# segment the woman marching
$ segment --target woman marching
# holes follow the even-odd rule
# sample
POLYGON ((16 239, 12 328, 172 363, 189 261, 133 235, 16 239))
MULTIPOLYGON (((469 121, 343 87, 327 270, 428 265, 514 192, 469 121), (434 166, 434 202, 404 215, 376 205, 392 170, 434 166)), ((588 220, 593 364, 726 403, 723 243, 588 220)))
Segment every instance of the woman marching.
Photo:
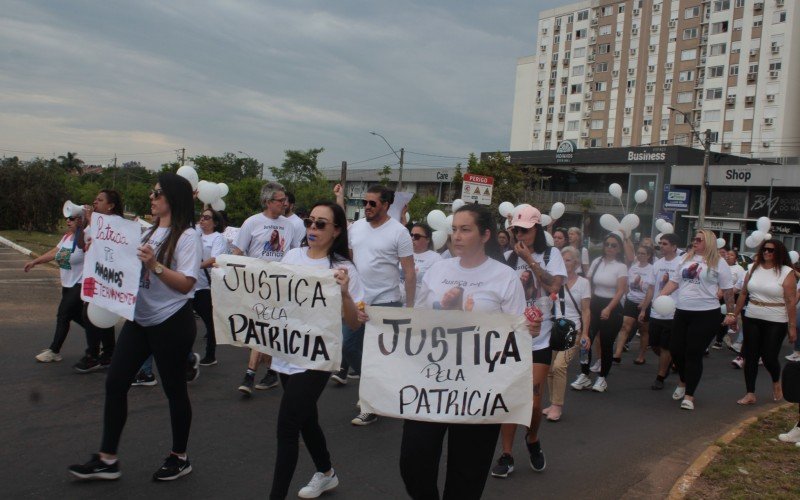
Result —
POLYGON ((581 230, 577 227, 571 227, 568 231, 568 235, 569 245, 576 249, 580 254, 579 266, 576 273, 584 277, 588 272, 590 262, 588 249, 583 244, 583 239, 581 230))
MULTIPOLYGON (((324 492, 334 489, 339 482, 332 465, 324 434, 319 424, 317 403, 330 377, 330 373, 316 370, 306 370, 289 363, 278 357, 272 359, 272 369, 279 373, 280 382, 284 390, 278 414, 277 429, 277 456, 270 499, 281 499, 286 498, 298 459, 300 434, 317 470, 309 483, 297 494, 301 498, 315 498, 324 492)), ((303 221, 306 228, 306 246, 288 251, 280 262, 297 265, 335 269, 334 277, 341 288, 343 306, 342 311, 343 320, 353 331, 360 328, 356 303, 363 300, 364 290, 355 267, 349 258, 346 214, 340 206, 331 202, 321 202, 313 207, 308 218, 303 221)))
POLYGON ((673 395, 673 399, 682 400, 681 409, 694 410, 694 394, 702 375, 704 352, 716 334, 720 324, 720 307, 717 295, 718 290, 722 290, 727 312, 725 323, 730 326, 736 322, 732 277, 727 264, 720 256, 715 244, 717 239, 712 231, 703 229, 696 232, 691 249, 685 255, 676 275, 670 277, 669 283, 662 288, 660 295, 668 295, 677 290, 676 297, 676 305, 669 350, 678 369, 680 382, 673 395))
POLYGON ((154 355, 169 403, 172 434, 172 449, 163 464, 153 475, 153 480, 166 481, 177 479, 192 471, 186 452, 192 416, 192 411, 186 384, 186 362, 196 335, 196 326, 192 311, 191 296, 200 269, 201 245, 199 233, 195 230, 192 190, 188 180, 171 173, 162 173, 150 195, 154 225, 144 236, 137 254, 143 265, 133 322, 126 321, 121 331, 107 376, 103 436, 99 452, 86 464, 69 466, 69 472, 77 478, 114 480, 121 476, 117 454, 119 442, 127 416, 127 394, 139 368, 150 355, 154 355))
POLYGON ((649 341, 648 332, 648 323, 650 315, 650 306, 643 306, 650 303, 650 299, 647 295, 653 293, 651 288, 653 284, 653 259, 654 251, 652 247, 640 245, 635 254, 636 260, 630 267, 628 271, 628 291, 623 309, 623 319, 622 328, 619 332, 615 348, 614 362, 620 363, 624 346, 629 340, 629 336, 637 327, 641 336, 639 354, 634 361, 635 364, 640 365, 645 363, 645 355, 649 341))
POLYGON ((726 322, 735 325, 735 320, 744 308, 743 327, 744 340, 742 347, 746 393, 737 403, 741 405, 750 405, 756 403, 755 386, 760 358, 771 376, 773 384, 773 401, 782 400, 782 390, 780 380, 781 370, 778 358, 782 343, 788 332, 790 344, 796 340, 796 287, 797 283, 788 252, 782 242, 770 239, 762 243, 750 271, 745 278, 743 287, 738 299, 734 319, 726 322), (745 309, 745 296, 749 297, 749 301, 745 309))
POLYGON ((216 355, 216 342, 213 318, 213 311, 210 286, 210 270, 216 261, 216 257, 224 253, 227 248, 227 242, 222 233, 226 227, 224 220, 220 214, 207 206, 201 214, 199 225, 202 232, 202 259, 193 301, 193 307, 202 320, 206 328, 206 344, 205 355, 199 363, 202 366, 209 366, 217 364, 216 355))
MULTIPOLYGON (((479 205, 465 205, 454 213, 452 241, 455 257, 437 262, 425 274, 421 291, 416 298, 416 307, 422 309, 443 309, 473 311, 485 313, 501 312, 521 316, 525 308, 523 291, 517 274, 504 263, 495 235, 495 223, 489 210, 479 205), (463 288, 453 286, 453 282, 466 284, 463 288)), ((480 498, 488 475, 500 428, 500 424, 454 424, 404 420, 400 459, 401 474, 410 498, 417 500, 440 499, 437 481, 444 436, 448 435, 447 467, 443 498, 465 500, 480 498)))

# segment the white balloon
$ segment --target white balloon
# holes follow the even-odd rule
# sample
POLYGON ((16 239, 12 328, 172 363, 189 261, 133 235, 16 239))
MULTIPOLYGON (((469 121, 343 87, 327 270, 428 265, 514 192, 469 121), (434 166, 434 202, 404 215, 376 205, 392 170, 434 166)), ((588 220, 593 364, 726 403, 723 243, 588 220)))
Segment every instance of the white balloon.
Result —
POLYGON ((620 223, 620 224, 625 231, 630 234, 635 228, 639 226, 640 222, 639 217, 635 214, 632 213, 624 216, 620 223))
POLYGON ((621 198, 622 194, 622 188, 619 184, 615 183, 612 183, 609 187, 609 194, 615 198, 621 198))
POLYGON ((762 216, 757 219, 757 229, 763 233, 769 232, 771 225, 771 221, 767 216, 762 216))
POLYGON ((433 245, 435 250, 439 250, 446 244, 448 236, 447 232, 442 230, 437 230, 432 233, 432 237, 433 245))
POLYGON ((764 236, 764 240, 766 241, 772 239, 772 234, 770 233, 766 233, 764 236))
POLYGON ((662 236, 663 236, 663 233, 658 233, 655 239, 656 245, 658 245, 660 241, 662 236))
POLYGON ((726 244, 726 242, 724 238, 718 238, 716 242, 717 246, 718 250, 719 249, 723 248, 726 244))
POLYGON ((792 264, 796 264, 800 259, 800 255, 797 251, 793 250, 792 249, 789 253, 790 259, 792 264))
POLYGON ((212 209, 216 211, 221 211, 225 210, 226 206, 226 205, 225 201, 220 198, 218 198, 215 200, 210 204, 212 209))
POLYGON ((454 212, 458 210, 460 208, 465 205, 465 202, 461 199, 455 199, 452 203, 452 211, 454 212))
POLYGON ((561 202, 557 202, 552 205, 550 212, 550 216, 555 220, 557 220, 561 218, 565 212, 566 206, 561 202))
POLYGON ((229 188, 227 184, 223 183, 219 183, 218 185, 219 189, 219 194, 220 198, 222 198, 226 196, 229 192, 229 188))
POLYGON ((114 327, 120 318, 118 315, 105 309, 100 307, 93 303, 89 303, 87 309, 87 315, 92 324, 99 328, 109 328, 114 327))
POLYGON ((543 227, 547 227, 548 226, 552 223, 552 217, 546 214, 541 214, 540 217, 540 223, 543 227))
POLYGON ((507 231, 511 226, 511 222, 510 221, 506 219, 504 222, 504 226, 507 231))
POLYGON ((203 203, 207 204, 211 204, 219 198, 219 189, 217 184, 212 182, 204 181, 200 181, 198 185, 198 197, 203 203))
POLYGON ((546 241, 548 246, 554 246, 554 242, 553 237, 549 232, 545 231, 545 235, 546 241))
POLYGON ((663 227, 663 225, 667 223, 664 219, 659 218, 655 220, 655 228, 663 233, 664 232, 663 227))
POLYGON ((762 242, 765 238, 765 233, 759 230, 756 230, 751 233, 750 238, 751 236, 754 243, 755 241, 756 245, 756 246, 762 242))
POLYGON ((499 212, 501 216, 506 217, 513 212, 514 208, 515 208, 513 204, 510 202, 506 201, 501 203, 498 207, 499 212))
POLYGON ((648 194, 646 190, 640 189, 635 192, 634 197, 635 202, 639 204, 643 203, 647 200, 648 196, 648 194))
POLYGON ((663 295, 665 296, 660 296, 653 300, 652 305, 652 309, 656 311, 660 315, 665 316, 669 316, 673 314, 676 308, 675 301, 669 296, 663 295))
POLYGON ((755 241, 752 235, 751 235, 747 237, 745 241, 745 245, 749 248, 756 248, 761 243, 755 241))
POLYGON ((662 227, 662 232, 665 234, 670 234, 674 232, 674 228, 672 224, 667 222, 665 222, 662 227))
POLYGON ((449 235, 453 233, 453 228, 452 230, 453 222, 453 214, 451 214, 446 217, 446 227, 445 232, 449 235))
POLYGON ((619 221, 611 214, 603 214, 599 220, 601 226, 608 231, 614 231, 619 229, 620 225, 619 221))
POLYGON ((439 210, 433 210, 428 214, 426 219, 428 224, 436 231, 441 230, 446 230, 446 216, 443 211, 439 210))
POLYGON ((198 186, 199 178, 197 173, 195 169, 188 165, 184 165, 179 168, 176 173, 180 176, 186 178, 190 183, 192 187, 192 190, 197 190, 198 186))

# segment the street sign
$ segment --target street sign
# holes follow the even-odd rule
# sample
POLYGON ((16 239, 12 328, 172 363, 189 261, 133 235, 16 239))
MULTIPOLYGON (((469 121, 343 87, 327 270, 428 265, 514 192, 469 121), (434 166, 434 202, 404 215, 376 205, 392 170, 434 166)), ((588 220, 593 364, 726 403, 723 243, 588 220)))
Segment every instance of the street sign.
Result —
POLYGON ((467 173, 463 175, 461 199, 468 203, 476 203, 490 206, 492 198, 492 189, 494 181, 492 177, 467 173))
POLYGON ((665 192, 662 206, 663 210, 676 211, 688 211, 690 202, 690 189, 671 188, 670 190, 665 192))

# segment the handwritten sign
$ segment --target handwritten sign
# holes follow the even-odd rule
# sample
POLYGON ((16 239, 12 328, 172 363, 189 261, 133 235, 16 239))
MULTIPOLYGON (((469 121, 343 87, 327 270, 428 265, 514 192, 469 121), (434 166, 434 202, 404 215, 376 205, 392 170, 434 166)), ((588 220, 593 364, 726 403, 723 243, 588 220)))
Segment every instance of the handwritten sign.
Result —
POLYGON ((140 245, 141 227, 139 223, 127 220, 119 216, 92 213, 91 225, 87 228, 87 234, 92 240, 84 261, 84 273, 82 291, 82 299, 121 316, 129 320, 133 319, 142 265, 137 256, 137 249, 140 245))
POLYGON ((211 287, 217 343, 248 347, 277 357, 302 368, 324 371, 337 371, 341 363, 341 291, 333 276, 333 270, 329 269, 282 264, 244 256, 220 255, 216 260, 218 266, 214 271, 211 287))
POLYGON ((403 419, 453 423, 513 423, 529 425, 532 412, 532 355, 529 336, 521 318, 504 314, 466 313, 461 311, 433 311, 413 309, 370 307, 367 312, 370 318, 365 330, 360 391, 362 410, 403 419))

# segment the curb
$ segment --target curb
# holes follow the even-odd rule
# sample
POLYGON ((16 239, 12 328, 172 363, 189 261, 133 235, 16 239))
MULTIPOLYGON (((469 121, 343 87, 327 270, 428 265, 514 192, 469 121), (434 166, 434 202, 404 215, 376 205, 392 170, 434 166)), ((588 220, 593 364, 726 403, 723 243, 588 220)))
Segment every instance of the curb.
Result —
MULTIPOLYGON (((680 500, 684 499, 696 481, 706 468, 714 459, 722 448, 716 444, 712 444, 702 452, 686 470, 680 478, 675 482, 668 495, 668 500, 680 500)), ((794 405, 791 403, 785 402, 758 415, 747 418, 734 426, 713 442, 726 445, 733 441, 760 418, 794 405)))

